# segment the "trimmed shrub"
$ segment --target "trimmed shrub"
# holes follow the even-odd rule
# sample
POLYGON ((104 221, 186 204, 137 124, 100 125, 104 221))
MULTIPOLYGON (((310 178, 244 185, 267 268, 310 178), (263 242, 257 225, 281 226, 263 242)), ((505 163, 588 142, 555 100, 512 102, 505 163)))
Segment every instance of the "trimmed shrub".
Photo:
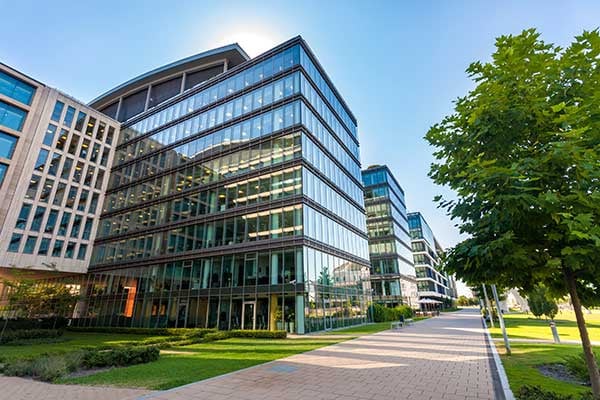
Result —
POLYGON ((25 329, 21 330, 6 330, 0 338, 0 344, 6 344, 23 340, 37 339, 56 338, 62 336, 63 332, 62 330, 46 329, 30 329, 26 330, 25 329))
POLYGON ((79 351, 62 355, 47 355, 32 359, 19 359, 6 363, 2 371, 5 375, 14 376, 26 376, 50 382, 56 379, 80 368, 82 360, 83 352, 79 351))
POLYGON ((158 347, 154 346, 136 347, 129 347, 117 348, 109 350, 98 350, 86 351, 82 358, 82 366, 86 368, 94 368, 114 366, 125 366, 151 362, 158 359, 160 351, 158 347))
POLYGON ((216 332, 216 329, 197 328, 136 328, 114 327, 67 327, 69 331, 88 333, 135 334, 146 335, 169 336, 186 336, 190 335, 199 336, 203 336, 208 333, 212 333, 216 332))
POLYGON ((369 309, 369 311, 371 314, 373 322, 386 322, 397 321, 403 318, 411 318, 413 315, 413 310, 409 306, 405 305, 401 305, 393 308, 389 307, 379 304, 372 304, 369 309))
POLYGON ((49 317, 51 318, 30 319, 20 318, 12 319, 8 319, 8 323, 6 319, 0 318, 0 330, 6 325, 6 330, 20 330, 43 329, 64 329, 67 325, 69 319, 62 317, 49 317))
POLYGON ((271 339, 284 339, 288 336, 286 331, 279 331, 257 330, 232 330, 228 332, 230 333, 230 337, 243 338, 271 339))
POLYGON ((553 392, 545 390, 537 386, 532 386, 527 385, 520 387, 516 394, 516 398, 519 400, 593 400, 591 393, 582 395, 581 396, 563 395, 553 392))

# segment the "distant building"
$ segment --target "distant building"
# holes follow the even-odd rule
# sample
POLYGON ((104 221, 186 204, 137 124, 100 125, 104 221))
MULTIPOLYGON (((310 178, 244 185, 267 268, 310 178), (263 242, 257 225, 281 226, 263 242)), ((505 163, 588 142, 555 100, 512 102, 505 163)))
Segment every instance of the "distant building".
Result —
POLYGON ((369 252, 371 263, 371 283, 374 301, 391 306, 402 304, 418 307, 417 281, 415 269, 413 263, 406 208, 403 190, 387 166, 383 165, 374 165, 362 171, 362 177, 365 195, 365 204, 367 215, 367 230, 369 238, 369 252))
POLYGON ((32 270, 39 276, 60 273, 83 273, 87 271, 105 192, 109 181, 108 175, 119 133, 118 122, 55 89, 49 87, 0 62, 0 200, 0 277, 10 276, 14 268, 32 270))
POLYGON ((422 300, 444 301, 446 299, 455 300, 457 296, 456 291, 456 283, 453 277, 439 270, 440 259, 443 249, 435 237, 432 230, 420 212, 412 212, 408 214, 408 220, 412 242, 412 248, 414 264, 416 271, 419 299, 422 300))

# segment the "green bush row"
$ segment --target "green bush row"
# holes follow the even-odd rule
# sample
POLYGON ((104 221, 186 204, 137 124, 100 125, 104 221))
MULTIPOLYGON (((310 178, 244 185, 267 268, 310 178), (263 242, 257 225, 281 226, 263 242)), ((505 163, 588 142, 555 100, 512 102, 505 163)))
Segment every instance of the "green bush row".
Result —
POLYGON ((68 327, 68 331, 80 332, 122 334, 136 334, 145 335, 168 336, 177 336, 198 335, 202 336, 207 333, 216 332, 216 329, 198 328, 140 328, 118 327, 68 327))
POLYGON ((21 318, 9 318, 8 321, 4 318, 0 318, 0 329, 13 330, 47 329, 62 329, 66 327, 69 319, 62 317, 50 317, 48 318, 39 318, 35 319, 21 318))
POLYGON ((26 358, 6 361, 0 366, 0 372, 9 376, 17 376, 30 377, 46 381, 53 381, 72 372, 82 369, 132 365, 154 361, 159 358, 159 349, 155 346, 140 346, 136 347, 123 347, 105 350, 101 349, 84 349, 64 354, 46 355, 31 359, 26 358))
POLYGON ((593 396, 590 393, 579 396, 557 394, 557 393, 549 391, 543 389, 538 386, 532 386, 527 385, 520 387, 516 394, 516 398, 519 400, 593 400, 593 396))
POLYGON ((0 344, 6 344, 23 340, 39 339, 46 338, 57 338, 63 334, 63 330, 49 329, 23 329, 21 330, 8 330, 4 331, 0 338, 0 344))
POLYGON ((389 307, 379 304, 371 304, 369 311, 374 322, 384 322, 397 321, 403 318, 410 318, 413 316, 413 312, 412 308, 406 305, 401 305, 393 308, 389 307))
POLYGON ((116 366, 125 366, 151 362, 157 360, 160 352, 158 347, 154 346, 138 346, 136 347, 129 347, 117 348, 109 350, 101 350, 85 351, 83 355, 81 365, 86 369, 116 366))

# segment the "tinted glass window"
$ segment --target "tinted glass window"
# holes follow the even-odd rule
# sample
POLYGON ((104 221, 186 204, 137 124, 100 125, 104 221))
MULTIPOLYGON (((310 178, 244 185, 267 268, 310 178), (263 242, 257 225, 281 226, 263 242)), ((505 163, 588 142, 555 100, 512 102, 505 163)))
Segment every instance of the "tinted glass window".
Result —
POLYGON ((75 108, 68 106, 67 111, 64 118, 63 124, 69 127, 71 127, 71 123, 72 124, 75 112, 75 108))
POLYGON ((0 102, 0 125, 2 125, 17 131, 21 131, 27 114, 25 111, 1 101, 0 102))
POLYGON ((64 106, 64 105, 65 104, 60 101, 56 101, 55 106, 53 112, 51 116, 51 120, 56 121, 54 122, 59 122, 61 117, 64 106))
POLYGON ((11 159, 14 151, 15 146, 17 142, 17 137, 13 136, 3 132, 0 132, 0 157, 5 157, 3 158, 11 159))
POLYGON ((151 91, 148 107, 152 107, 176 95, 180 92, 181 86, 181 82, 182 78, 178 77, 156 85, 152 86, 151 91))
POLYGON ((3 72, 0 71, 0 93, 17 101, 25 104, 30 105, 35 92, 35 88, 28 84, 3 72))
POLYGON ((123 99, 122 102, 118 120, 122 122, 127 120, 132 117, 144 111, 145 107, 147 93, 147 89, 131 95, 123 99))

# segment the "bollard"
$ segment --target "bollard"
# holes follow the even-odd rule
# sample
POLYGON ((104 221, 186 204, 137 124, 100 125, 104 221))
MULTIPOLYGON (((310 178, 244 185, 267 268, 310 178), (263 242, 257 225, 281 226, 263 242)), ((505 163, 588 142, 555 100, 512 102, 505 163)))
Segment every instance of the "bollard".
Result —
POLYGON ((550 326, 554 340, 555 345, 556 344, 560 344, 560 339, 559 335, 557 331, 556 325, 554 321, 550 321, 550 326))

